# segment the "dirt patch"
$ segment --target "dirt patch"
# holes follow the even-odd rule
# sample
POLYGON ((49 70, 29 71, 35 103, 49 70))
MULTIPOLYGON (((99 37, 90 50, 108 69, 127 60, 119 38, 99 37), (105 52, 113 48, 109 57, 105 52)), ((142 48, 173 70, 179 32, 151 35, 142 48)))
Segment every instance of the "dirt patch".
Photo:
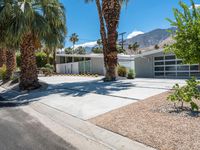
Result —
POLYGON ((181 112, 177 112, 174 108, 172 103, 168 102, 166 99, 169 94, 169 92, 163 93, 149 98, 143 101, 132 104, 113 111, 89 120, 93 123, 99 126, 107 129, 127 137, 131 139, 161 150, 199 150, 200 144, 200 120, 199 113, 191 113, 191 111, 187 109, 181 112))

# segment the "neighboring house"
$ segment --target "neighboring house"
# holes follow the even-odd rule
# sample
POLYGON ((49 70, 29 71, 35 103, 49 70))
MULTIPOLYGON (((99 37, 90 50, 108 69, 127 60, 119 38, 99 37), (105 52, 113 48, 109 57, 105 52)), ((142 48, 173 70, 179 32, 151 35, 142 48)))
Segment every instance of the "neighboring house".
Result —
MULTIPOLYGON (((72 74, 94 74, 105 75, 105 71, 104 64, 103 54, 87 54, 83 55, 75 54, 57 54, 56 60, 57 62, 57 73, 72 74), (74 61, 74 62, 71 61, 75 60, 74 61), (73 58, 75 59, 72 59, 73 58)), ((134 69, 134 57, 133 57, 129 55, 118 55, 118 61, 119 65, 125 66, 126 68, 130 69, 130 68, 134 69)))
MULTIPOLYGON (((190 65, 186 64, 183 64, 181 59, 177 59, 175 55, 173 54, 165 54, 162 48, 157 50, 147 51, 137 55, 118 55, 119 64, 124 66, 128 68, 129 69, 134 69, 136 73, 136 77, 153 78, 188 78, 192 76, 200 77, 200 75, 199 64, 194 64, 190 65)), ((74 74, 81 73, 88 73, 104 75, 105 73, 103 57, 103 55, 99 54, 77 55, 76 55, 57 54, 57 67, 58 73, 70 73, 74 74), (77 58, 76 62, 72 63, 71 61, 73 57, 77 58)))

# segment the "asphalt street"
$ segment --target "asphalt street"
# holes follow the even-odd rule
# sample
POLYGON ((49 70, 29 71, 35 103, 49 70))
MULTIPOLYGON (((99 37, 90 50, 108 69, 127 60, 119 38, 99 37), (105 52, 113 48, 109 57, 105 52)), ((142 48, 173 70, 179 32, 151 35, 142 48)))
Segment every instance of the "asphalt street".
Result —
POLYGON ((18 108, 16 107, 1 107, 0 110, 0 150, 74 150, 77 148, 74 148, 71 144, 67 143, 62 139, 53 133, 34 118, 30 116, 18 108))

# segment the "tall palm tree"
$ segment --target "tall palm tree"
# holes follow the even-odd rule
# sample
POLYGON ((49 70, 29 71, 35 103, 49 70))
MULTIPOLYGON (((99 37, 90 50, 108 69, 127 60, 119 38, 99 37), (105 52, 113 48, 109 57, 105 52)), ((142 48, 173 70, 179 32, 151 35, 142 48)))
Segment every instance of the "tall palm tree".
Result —
MULTIPOLYGON (((53 0, 49 1, 43 0, 30 0, 28 1, 4 0, 1 6, 5 6, 10 5, 5 12, 9 12, 12 17, 12 19, 7 29, 9 40, 13 41, 19 44, 20 49, 21 53, 21 66, 20 85, 20 89, 25 90, 29 90, 34 89, 40 87, 38 80, 37 69, 35 55, 35 50, 37 49, 37 45, 38 41, 42 41, 47 35, 46 33, 50 32, 50 26, 48 20, 48 16, 51 16, 52 22, 57 23, 60 18, 60 15, 55 16, 56 13, 52 11, 53 7, 55 12, 57 10, 59 13, 63 8, 62 4, 60 4, 58 0, 53 0)), ((6 18, 3 19, 6 20, 6 18)))
POLYGON ((77 34, 75 33, 74 33, 70 36, 70 40, 69 38, 70 42, 72 42, 73 46, 73 50, 74 50, 76 42, 80 41, 79 40, 79 38, 77 34))
MULTIPOLYGON (((116 80, 117 73, 116 70, 118 62, 117 53, 118 53, 117 48, 117 37, 118 33, 117 30, 119 23, 120 16, 122 4, 124 3, 128 3, 128 0, 100 0, 95 0, 98 12, 100 24, 100 32, 103 45, 104 62, 106 71, 106 74, 105 81, 111 81, 116 80)), ((85 0, 86 2, 90 2, 94 0, 85 0)))

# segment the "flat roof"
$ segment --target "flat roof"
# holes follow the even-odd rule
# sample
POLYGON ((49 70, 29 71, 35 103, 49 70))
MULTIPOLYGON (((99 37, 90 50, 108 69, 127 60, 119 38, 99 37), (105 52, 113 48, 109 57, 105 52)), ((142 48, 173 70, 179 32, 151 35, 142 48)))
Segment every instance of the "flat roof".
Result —
MULTIPOLYGON (((103 54, 56 54, 56 56, 65 57, 75 57, 90 58, 103 58, 103 54)), ((133 60, 135 55, 130 55, 118 54, 118 59, 125 60, 133 60)))
MULTIPOLYGON (((146 51, 140 54, 134 55, 128 55, 122 54, 118 54, 118 59, 123 60, 134 60, 136 58, 143 57, 157 53, 162 52, 165 50, 163 49, 155 49, 157 50, 146 51)), ((56 56, 65 57, 75 57, 90 58, 103 58, 103 54, 65 54, 59 53, 57 54, 56 55, 56 56)))

